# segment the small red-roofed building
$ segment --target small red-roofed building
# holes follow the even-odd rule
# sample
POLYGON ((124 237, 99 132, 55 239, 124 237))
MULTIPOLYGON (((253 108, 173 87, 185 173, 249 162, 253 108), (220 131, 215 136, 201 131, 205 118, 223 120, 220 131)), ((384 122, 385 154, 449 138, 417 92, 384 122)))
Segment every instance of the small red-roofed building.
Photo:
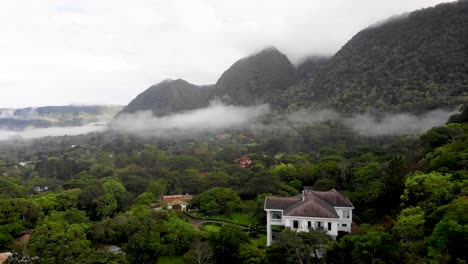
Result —
POLYGON ((331 237, 336 238, 339 231, 351 233, 352 229, 352 211, 354 207, 350 201, 343 195, 334 189, 327 191, 303 191, 302 195, 298 195, 291 197, 276 197, 266 196, 264 209, 267 213, 267 246, 270 246, 272 241, 272 225, 281 226, 300 232, 307 232, 311 229, 321 229, 327 232, 331 237))
POLYGON ((163 206, 169 209, 184 211, 188 210, 187 209, 187 205, 189 204, 190 200, 192 200, 193 196, 191 195, 185 194, 187 195, 166 195, 162 196, 162 202, 163 206))
POLYGON ((235 163, 244 168, 248 168, 251 165, 252 161, 249 156, 244 156, 235 160, 235 163))

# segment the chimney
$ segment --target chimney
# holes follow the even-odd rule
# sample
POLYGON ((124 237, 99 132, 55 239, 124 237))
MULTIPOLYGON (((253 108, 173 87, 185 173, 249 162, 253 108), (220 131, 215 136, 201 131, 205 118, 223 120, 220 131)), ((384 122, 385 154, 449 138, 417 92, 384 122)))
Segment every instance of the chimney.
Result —
POLYGON ((302 201, 305 201, 305 192, 303 189, 302 194, 302 201))

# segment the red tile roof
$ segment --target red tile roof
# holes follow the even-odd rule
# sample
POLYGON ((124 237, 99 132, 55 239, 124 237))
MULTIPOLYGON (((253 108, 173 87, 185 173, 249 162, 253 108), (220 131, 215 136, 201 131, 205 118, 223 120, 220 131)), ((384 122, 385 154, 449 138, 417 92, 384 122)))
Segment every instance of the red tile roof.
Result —
POLYGON ((191 195, 166 195, 162 197, 162 201, 164 204, 175 203, 180 203, 188 201, 192 199, 194 197, 191 195))
POLYGON ((353 207, 352 203, 344 196, 340 193, 333 189, 326 192, 317 192, 315 191, 305 192, 303 200, 302 195, 299 195, 291 197, 266 197, 265 202, 265 209, 272 209, 283 210, 283 215, 288 216, 314 217, 327 218, 339 218, 334 207, 353 207))

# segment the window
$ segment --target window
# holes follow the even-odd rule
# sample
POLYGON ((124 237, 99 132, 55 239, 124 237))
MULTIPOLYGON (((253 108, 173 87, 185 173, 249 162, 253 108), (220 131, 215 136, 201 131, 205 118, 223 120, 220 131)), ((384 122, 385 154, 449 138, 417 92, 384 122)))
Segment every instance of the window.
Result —
POLYGON ((342 224, 342 227, 347 227, 347 224, 342 224))
POLYGON ((276 221, 274 220, 278 221, 282 219, 282 212, 280 211, 272 211, 272 215, 271 216, 273 221, 276 221))
POLYGON ((332 223, 330 222, 328 222, 328 230, 331 230, 332 228, 332 223))
POLYGON ((294 229, 298 229, 299 225, 299 221, 297 220, 293 220, 293 227, 294 229))
POLYGON ((343 218, 345 218, 349 219, 350 217, 350 212, 346 210, 346 212, 344 209, 343 214, 343 218))
POLYGON ((317 227, 320 228, 322 227, 322 222, 317 222, 317 227))
POLYGON ((312 227, 312 222, 310 221, 308 221, 308 229, 310 230, 312 227))

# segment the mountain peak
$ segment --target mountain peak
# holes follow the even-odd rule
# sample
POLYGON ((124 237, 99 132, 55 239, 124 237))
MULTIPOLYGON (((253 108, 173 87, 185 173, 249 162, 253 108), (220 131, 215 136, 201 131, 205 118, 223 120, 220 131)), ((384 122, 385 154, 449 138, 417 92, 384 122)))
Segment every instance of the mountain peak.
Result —
POLYGON ((230 68, 223 73, 216 84, 216 95, 229 103, 241 105, 250 105, 267 102, 269 97, 276 92, 293 84, 296 80, 296 72, 294 67, 286 56, 274 47, 269 47, 259 52, 239 60, 233 64, 230 68))
POLYGON ((172 113, 200 108, 208 105, 209 99, 212 89, 209 87, 200 87, 190 83, 182 79, 178 79, 174 80, 168 79, 150 87, 130 102, 119 114, 126 113, 134 113, 140 111, 151 110, 155 115, 162 116, 172 113))

